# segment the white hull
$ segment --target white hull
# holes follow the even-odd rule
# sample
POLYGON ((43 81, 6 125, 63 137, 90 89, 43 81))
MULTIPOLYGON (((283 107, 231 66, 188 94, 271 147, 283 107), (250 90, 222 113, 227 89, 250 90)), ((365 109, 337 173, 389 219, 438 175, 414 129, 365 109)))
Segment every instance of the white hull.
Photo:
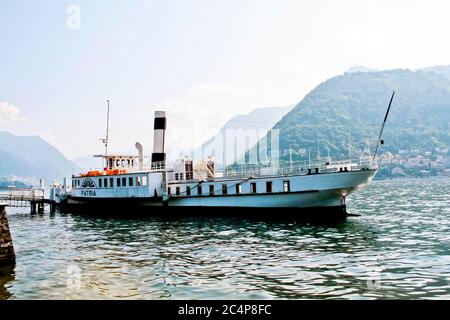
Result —
MULTIPOLYGON (((362 187, 370 181, 376 172, 368 170, 340 173, 335 173, 300 176, 291 178, 292 186, 295 191, 289 192, 281 192, 254 194, 221 195, 194 197, 173 197, 169 199, 168 206, 215 207, 295 207, 299 208, 304 207, 316 207, 337 206, 345 204, 345 198, 353 191, 362 187)), ((261 179, 262 184, 268 179, 261 179)))
MULTIPOLYGON (((213 195, 205 194, 199 195, 195 194, 189 195, 173 195, 163 202, 161 197, 130 197, 125 195, 121 196, 117 193, 113 196, 108 196, 103 192, 98 192, 95 197, 91 196, 78 197, 73 194, 68 200, 69 204, 77 205, 88 204, 120 204, 133 205, 141 207, 160 207, 164 206, 175 207, 217 207, 268 208, 301 208, 324 207, 333 207, 345 205, 345 198, 353 191, 361 188, 370 182, 377 170, 360 170, 356 171, 303 175, 284 177, 269 177, 252 179, 242 184, 242 193, 238 194, 234 193, 232 187, 226 195, 217 193, 213 195), (249 193, 248 185, 253 181, 262 191, 262 187, 269 179, 276 186, 288 178, 291 184, 291 190, 287 192, 271 192, 249 193)), ((226 181, 215 181, 213 182, 202 182, 203 188, 211 184, 217 186, 216 191, 226 181)), ((183 184, 171 184, 173 186, 183 188, 183 184)), ((226 180, 229 184, 237 181, 226 180)), ((151 190, 147 193, 152 194, 151 190)))

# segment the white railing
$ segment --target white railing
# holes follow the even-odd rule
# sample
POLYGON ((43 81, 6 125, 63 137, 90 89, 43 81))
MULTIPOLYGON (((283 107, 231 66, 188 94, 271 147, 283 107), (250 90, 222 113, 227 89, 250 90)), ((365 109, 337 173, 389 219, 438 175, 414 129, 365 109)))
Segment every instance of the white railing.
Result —
POLYGON ((366 158, 352 159, 337 161, 322 162, 320 161, 311 162, 307 161, 287 163, 284 163, 278 166, 263 166, 243 164, 233 168, 233 167, 226 170, 215 170, 215 176, 219 175, 228 178, 257 177, 283 175, 281 176, 291 175, 338 172, 341 171, 354 171, 368 169, 374 169, 378 168, 377 164, 371 160, 373 159, 368 157, 366 158))
MULTIPOLYGON (((285 162, 279 165, 272 165, 242 164, 231 166, 224 170, 214 170, 214 177, 233 178, 242 178, 268 176, 308 174, 346 171, 354 171, 366 169, 375 169, 379 167, 372 157, 367 156, 355 159, 351 159, 334 161, 321 160, 315 161, 307 161, 285 162)), ((123 173, 154 172, 167 171, 171 172, 169 180, 173 179, 174 173, 172 172, 173 164, 169 163, 159 162, 150 165, 146 165, 140 168, 136 166, 124 168, 116 168, 125 171, 123 173)), ((87 169, 76 169, 73 173, 74 175, 85 174, 91 171, 98 171, 106 175, 108 173, 102 168, 91 168, 87 169)), ((200 174, 194 165, 195 179, 206 180, 210 175, 205 170, 204 175, 200 174)))
POLYGON ((7 188, 0 188, 0 199, 5 200, 21 200, 25 201, 38 200, 44 199, 44 190, 42 189, 26 188, 20 188, 11 187, 7 188))
MULTIPOLYGON (((111 170, 123 170, 122 174, 123 173, 131 173, 146 172, 150 172, 154 171, 157 172, 173 166, 164 162, 157 162, 149 164, 144 164, 141 168, 137 163, 133 166, 116 167, 111 170)), ((89 168, 78 168, 72 169, 72 175, 77 176, 82 174, 86 174, 89 172, 98 172, 102 173, 106 175, 108 170, 101 167, 91 167, 89 168)))

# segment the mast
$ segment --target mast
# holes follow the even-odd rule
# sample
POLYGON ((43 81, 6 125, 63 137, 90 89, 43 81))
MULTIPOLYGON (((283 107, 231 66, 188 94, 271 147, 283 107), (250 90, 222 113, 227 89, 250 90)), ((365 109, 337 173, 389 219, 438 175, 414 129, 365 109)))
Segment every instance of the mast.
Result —
POLYGON ((107 121, 106 132, 106 136, 104 139, 100 139, 105 146, 105 153, 104 157, 105 161, 105 167, 104 165, 105 171, 108 166, 107 159, 108 151, 109 133, 109 125, 110 107, 110 99, 106 100, 107 104, 107 121))
POLYGON ((308 161, 309 165, 308 163, 309 168, 311 168, 311 152, 309 148, 308 149, 308 161))
POLYGON ((319 140, 317 140, 317 158, 319 161, 319 163, 321 158, 320 151, 319 140))
POLYGON ((107 126, 106 131, 105 148, 105 160, 108 153, 108 149, 109 135, 109 124, 110 106, 110 101, 108 98, 107 103, 107 126))
POLYGON ((385 115, 379 135, 375 151, 373 157, 373 161, 375 160, 378 148, 379 148, 380 144, 384 144, 384 142, 385 141, 381 140, 382 135, 387 119, 395 93, 395 91, 393 91, 388 107, 388 108, 385 115))
POLYGON ((348 152, 350 161, 351 163, 352 155, 351 139, 351 133, 349 133, 348 140, 348 152))

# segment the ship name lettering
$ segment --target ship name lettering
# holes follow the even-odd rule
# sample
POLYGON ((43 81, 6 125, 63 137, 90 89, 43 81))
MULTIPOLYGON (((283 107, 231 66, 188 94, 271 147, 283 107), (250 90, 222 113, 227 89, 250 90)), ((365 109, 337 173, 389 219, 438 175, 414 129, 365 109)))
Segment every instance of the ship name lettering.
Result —
POLYGON ((89 190, 85 191, 81 191, 81 195, 84 196, 94 197, 96 196, 96 192, 94 191, 89 190))

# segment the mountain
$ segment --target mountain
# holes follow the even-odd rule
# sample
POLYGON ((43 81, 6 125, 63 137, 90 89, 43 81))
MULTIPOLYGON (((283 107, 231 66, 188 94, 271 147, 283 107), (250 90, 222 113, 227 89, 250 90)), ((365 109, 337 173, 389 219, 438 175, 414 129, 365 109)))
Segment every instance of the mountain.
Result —
POLYGON ((279 129, 281 157, 287 161, 289 147, 292 146, 295 160, 306 160, 309 154, 303 151, 310 149, 312 156, 325 155, 329 152, 331 156, 337 158, 349 157, 349 144, 355 157, 360 154, 368 140, 375 143, 393 90, 396 94, 383 136, 385 143, 382 149, 394 153, 404 150, 428 151, 450 146, 450 80, 440 73, 420 70, 414 71, 397 69, 388 71, 347 73, 332 78, 320 84, 309 93, 287 114, 275 124, 274 129, 279 129))
MULTIPOLYGON (((450 65, 435 65, 437 66, 433 66, 417 69, 413 71, 417 71, 432 72, 444 75, 446 78, 450 79, 450 65)), ((349 68, 346 72, 347 73, 368 72, 378 72, 383 71, 383 70, 371 68, 364 66, 359 65, 357 66, 353 66, 349 68)))
POLYGON ((345 72, 349 73, 364 72, 375 72, 379 70, 375 69, 374 69, 363 66, 354 66, 350 68, 345 72))
POLYGON ((67 159, 61 152, 38 136, 18 136, 5 132, 0 132, 0 157, 1 161, 0 168, 0 177, 16 176, 23 177, 45 178, 48 181, 55 178, 59 178, 70 175, 74 164, 67 159))
POLYGON ((10 187, 23 188, 27 188, 31 186, 33 184, 28 184, 21 181, 17 181, 13 179, 8 179, 0 178, 0 186, 1 188, 10 187))
POLYGON ((79 168, 89 169, 92 168, 99 168, 103 165, 100 158, 96 158, 92 155, 87 155, 89 156, 78 157, 70 160, 79 168))
MULTIPOLYGON (((292 109, 294 105, 290 105, 290 106, 278 107, 257 108, 247 114, 234 116, 212 137, 204 143, 202 145, 194 154, 199 156, 199 161, 203 154, 203 156, 213 155, 218 163, 223 163, 224 153, 224 145, 226 150, 233 150, 235 142, 234 138, 242 134, 249 135, 255 135, 255 143, 266 134, 273 126, 280 119, 292 109)), ((237 152, 237 157, 241 156, 245 153, 245 149, 237 152)), ((226 163, 232 162, 231 160, 226 163)))
POLYGON ((13 154, 8 152, 0 151, 0 177, 11 176, 18 176, 27 177, 32 176, 37 169, 32 164, 13 154))
POLYGON ((434 66, 421 69, 420 70, 427 72, 432 72, 443 75, 444 76, 448 79, 450 80, 450 64, 449 66, 445 66, 445 65, 443 66, 434 66))

